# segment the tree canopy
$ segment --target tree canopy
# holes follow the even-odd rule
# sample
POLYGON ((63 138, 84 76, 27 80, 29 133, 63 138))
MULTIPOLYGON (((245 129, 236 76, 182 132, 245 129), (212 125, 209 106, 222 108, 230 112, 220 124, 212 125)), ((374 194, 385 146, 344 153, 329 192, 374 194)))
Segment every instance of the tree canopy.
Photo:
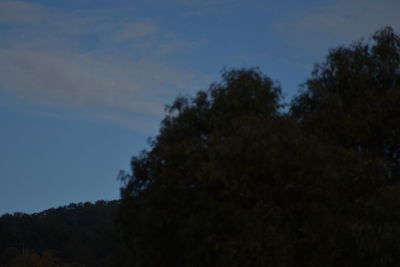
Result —
POLYGON ((394 33, 393 28, 387 27, 375 33, 368 42, 358 42, 348 47, 341 47, 331 50, 325 62, 316 65, 311 77, 304 85, 304 90, 293 102, 291 107, 293 115, 308 133, 318 136, 323 142, 343 146, 348 148, 370 152, 377 157, 387 159, 392 172, 387 174, 394 179, 399 179, 400 171, 400 77, 400 36, 394 33))
POLYGON ((311 77, 303 86, 303 90, 291 103, 289 112, 284 112, 280 85, 256 69, 227 70, 223 73, 221 82, 213 84, 205 91, 199 91, 195 97, 179 97, 167 109, 158 135, 150 141, 150 149, 132 158, 132 174, 123 176, 124 184, 121 190, 121 206, 118 219, 127 251, 125 257, 127 266, 395 266, 400 263, 400 187, 399 183, 400 131, 399 99, 400 95, 400 37, 390 28, 384 28, 374 34, 370 40, 331 50, 324 63, 316 65, 311 77))

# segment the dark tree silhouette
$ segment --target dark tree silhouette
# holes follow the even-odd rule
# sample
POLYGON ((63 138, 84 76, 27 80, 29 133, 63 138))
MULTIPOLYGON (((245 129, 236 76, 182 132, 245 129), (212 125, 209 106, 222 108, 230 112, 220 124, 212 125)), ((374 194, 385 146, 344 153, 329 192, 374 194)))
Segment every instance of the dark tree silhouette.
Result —
POLYGON ((368 42, 358 42, 348 47, 341 47, 331 50, 325 62, 315 66, 312 76, 304 85, 304 91, 294 101, 292 105, 292 113, 306 132, 319 137, 323 142, 363 151, 367 151, 379 158, 387 160, 389 170, 388 177, 398 181, 400 177, 400 64, 400 36, 394 33, 393 28, 387 27, 375 33, 368 42))
POLYGON ((303 92, 292 102, 289 113, 280 112, 282 105, 280 87, 257 69, 247 69, 224 71, 221 82, 211 85, 207 91, 200 91, 194 98, 178 97, 168 109, 158 135, 150 141, 150 149, 132 158, 132 175, 125 175, 119 218, 126 248, 125 261, 130 266, 397 266, 400 262, 400 191, 398 175, 400 151, 399 78, 399 36, 389 27, 376 32, 371 40, 331 50, 325 62, 316 66, 311 78, 304 84, 303 92))

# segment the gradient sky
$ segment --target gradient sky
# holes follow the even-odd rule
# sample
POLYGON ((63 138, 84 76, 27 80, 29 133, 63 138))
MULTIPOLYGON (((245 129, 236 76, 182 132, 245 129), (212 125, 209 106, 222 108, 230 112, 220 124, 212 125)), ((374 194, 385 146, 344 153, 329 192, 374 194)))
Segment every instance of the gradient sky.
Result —
POLYGON ((169 104, 178 95, 193 95, 197 90, 208 88, 209 84, 218 81, 222 68, 259 66, 263 73, 280 82, 288 101, 311 72, 313 64, 323 60, 329 49, 369 36, 383 26, 391 25, 398 32, 400 28, 400 0, 337 0, 333 1, 291 0, 272 1, 266 0, 72 0, 40 0, 34 1, 0 0, 0 214, 19 211, 30 213, 75 202, 115 199, 119 197, 119 183, 115 180, 120 169, 129 170, 129 159, 147 146, 146 139, 157 134, 159 123, 163 116, 164 105, 169 104))

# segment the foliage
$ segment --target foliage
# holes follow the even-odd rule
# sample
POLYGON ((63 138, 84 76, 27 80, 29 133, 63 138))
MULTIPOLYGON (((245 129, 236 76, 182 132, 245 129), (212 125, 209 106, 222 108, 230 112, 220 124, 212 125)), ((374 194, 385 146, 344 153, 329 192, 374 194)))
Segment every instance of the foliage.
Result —
POLYGON ((158 135, 150 141, 151 148, 132 158, 132 175, 123 176, 124 185, 121 190, 121 207, 118 220, 121 227, 127 251, 123 256, 127 266, 397 266, 400 262, 400 206, 398 178, 400 120, 397 103, 400 95, 399 81, 399 37, 389 27, 375 33, 372 40, 332 50, 324 63, 316 66, 312 76, 304 86, 304 90, 293 102, 288 113, 281 112, 283 105, 279 86, 257 69, 228 70, 223 73, 222 82, 211 85, 207 91, 200 91, 194 98, 178 97, 168 109, 158 135))
POLYGON ((315 66, 312 76, 303 86, 307 89, 295 99, 292 105, 292 113, 306 132, 317 136, 325 142, 357 150, 370 152, 376 157, 386 159, 391 171, 388 176, 398 181, 400 177, 400 73, 400 36, 395 34, 392 28, 388 27, 375 33, 369 42, 358 42, 349 47, 340 47, 331 51, 325 62, 315 66))
POLYGON ((44 252, 41 254, 39 254, 34 251, 32 251, 28 250, 22 254, 20 254, 16 257, 13 260, 11 264, 12 267, 60 267, 61 265, 57 263, 57 259, 55 257, 52 253, 48 251, 44 252))

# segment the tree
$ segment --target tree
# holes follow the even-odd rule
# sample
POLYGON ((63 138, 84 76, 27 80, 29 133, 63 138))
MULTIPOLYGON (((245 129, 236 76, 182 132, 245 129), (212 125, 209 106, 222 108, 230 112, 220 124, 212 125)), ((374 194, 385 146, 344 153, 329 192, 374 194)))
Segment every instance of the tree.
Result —
POLYGON ((163 263, 169 266, 181 266, 196 262, 212 263, 219 252, 219 241, 214 240, 212 231, 223 230, 225 223, 221 221, 217 226, 216 222, 224 216, 223 206, 218 205, 222 196, 219 191, 229 181, 222 177, 212 176, 212 165, 219 155, 212 152, 220 146, 227 148, 231 142, 230 133, 235 130, 237 122, 247 116, 256 116, 260 118, 271 119, 278 116, 280 89, 269 79, 256 70, 237 70, 223 73, 224 83, 212 85, 207 92, 200 91, 194 99, 179 97, 167 110, 167 115, 162 124, 159 135, 151 142, 152 148, 150 152, 143 152, 141 156, 132 158, 133 176, 129 178, 125 187, 122 191, 124 208, 121 209, 121 220, 128 246, 136 253, 135 261, 138 266, 146 266, 150 264, 157 266, 163 263), (207 215, 210 220, 206 225, 201 223, 200 217, 207 215), (204 231, 205 235, 199 241, 198 237, 204 231), (213 227, 209 229, 203 227, 213 227))
POLYGON ((304 91, 294 101, 291 108, 292 114, 307 133, 317 136, 325 143, 329 143, 352 149, 368 152, 379 158, 387 160, 388 170, 387 175, 389 179, 400 180, 400 49, 400 36, 394 33, 393 28, 387 27, 375 33, 368 42, 360 41, 348 47, 341 47, 331 50, 325 62, 315 66, 312 76, 304 85, 304 91))
MULTIPOLYGON (((400 36, 394 32, 392 28, 388 27, 378 31, 367 42, 361 41, 347 47, 341 47, 331 50, 325 62, 315 66, 312 76, 304 85, 304 91, 293 101, 290 113, 304 132, 326 144, 351 151, 358 151, 365 155, 370 155, 384 173, 384 178, 381 182, 376 184, 375 190, 369 190, 369 196, 360 203, 359 213, 355 213, 358 221, 353 223, 351 234, 356 245, 356 263, 360 266, 397 266, 400 261, 400 215, 397 210, 400 206, 400 114, 400 36)), ((365 187, 359 187, 360 191, 368 192, 365 187)))
MULTIPOLYGON (((280 112, 282 105, 279 86, 256 69, 243 69, 223 72, 221 83, 212 84, 207 91, 200 91, 194 98, 180 97, 168 108, 158 136, 150 141, 151 148, 132 159, 132 174, 122 177, 125 183, 121 190, 121 204, 119 220, 125 244, 130 252, 127 260, 130 266, 364 266, 369 266, 364 245, 370 246, 375 241, 371 234, 367 241, 362 241, 366 228, 358 225, 360 218, 364 219, 377 191, 383 185, 385 170, 380 161, 365 151, 337 145, 304 131, 298 117, 280 112)), ((388 267, 397 260, 391 253, 385 262, 388 267)))

